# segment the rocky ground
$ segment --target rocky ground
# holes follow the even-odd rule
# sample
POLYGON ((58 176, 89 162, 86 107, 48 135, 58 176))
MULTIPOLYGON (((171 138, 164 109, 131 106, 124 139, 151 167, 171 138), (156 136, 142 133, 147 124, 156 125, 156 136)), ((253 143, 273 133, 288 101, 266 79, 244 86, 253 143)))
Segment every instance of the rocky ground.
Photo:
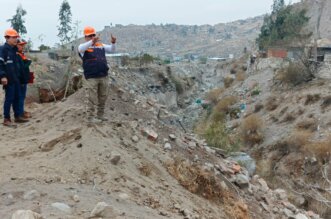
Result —
POLYGON ((115 68, 111 74, 116 81, 109 93, 106 115, 109 121, 99 124, 90 124, 86 122, 83 101, 84 95, 82 89, 63 101, 43 104, 32 103, 27 106, 33 117, 30 122, 14 128, 1 127, 0 132, 1 139, 0 148, 1 154, 0 167, 0 212, 1 218, 19 219, 24 218, 57 218, 216 218, 320 218, 312 212, 298 209, 288 201, 287 192, 281 189, 271 190, 264 179, 247 170, 248 164, 238 163, 234 158, 224 156, 224 151, 210 147, 204 141, 193 134, 189 130, 185 133, 182 127, 176 123, 168 122, 177 117, 172 105, 161 102, 160 93, 174 92, 174 84, 155 86, 160 80, 160 72, 167 72, 164 66, 159 68, 154 66, 146 68, 115 68))
POLYGON ((243 124, 251 118, 257 118, 255 125, 260 125, 261 142, 252 143, 246 141, 246 147, 242 149, 254 157, 257 162, 257 173, 266 178, 273 188, 281 187, 287 190, 292 202, 306 209, 311 209, 322 214, 326 218, 330 218, 330 206, 327 204, 330 196, 328 190, 330 184, 328 180, 331 176, 329 171, 330 145, 329 137, 331 129, 330 124, 330 72, 327 63, 318 70, 314 79, 295 86, 283 83, 279 77, 280 69, 289 64, 286 60, 269 58, 271 59, 261 59, 253 66, 246 71, 245 81, 236 81, 220 95, 219 100, 232 96, 237 98, 237 103, 232 107, 239 110, 237 116, 227 118, 227 127, 235 133, 242 134, 243 130, 243 124), (239 109, 240 105, 245 107, 239 109))

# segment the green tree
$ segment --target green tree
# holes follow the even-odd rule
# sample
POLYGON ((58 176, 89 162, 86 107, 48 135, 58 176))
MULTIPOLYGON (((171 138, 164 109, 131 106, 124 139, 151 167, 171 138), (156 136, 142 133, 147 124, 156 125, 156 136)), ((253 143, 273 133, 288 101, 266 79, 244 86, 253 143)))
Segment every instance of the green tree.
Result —
POLYGON ((285 1, 283 0, 274 0, 274 2, 272 8, 272 14, 276 14, 280 11, 285 8, 285 1))
POLYGON ((11 27, 16 30, 19 34, 23 35, 27 33, 27 31, 25 25, 24 26, 25 21, 23 17, 27 14, 26 10, 24 10, 21 4, 19 4, 16 10, 16 14, 10 19, 9 19, 6 21, 11 23, 11 27))
POLYGON ((154 61, 154 57, 146 53, 144 54, 143 55, 140 60, 141 64, 145 65, 153 62, 154 61))
POLYGON ((39 50, 41 51, 48 50, 51 48, 49 46, 42 44, 39 46, 39 50))
POLYGON ((274 0, 273 9, 272 13, 264 18, 264 22, 261 28, 261 32, 259 36, 256 41, 260 49, 262 50, 266 49, 271 46, 285 46, 295 41, 300 42, 307 39, 311 36, 311 33, 305 33, 302 28, 308 23, 309 19, 306 15, 306 10, 294 10, 292 5, 285 5, 284 0, 274 0))
POLYGON ((66 43, 70 42, 71 38, 71 34, 72 28, 71 26, 72 18, 71 8, 67 0, 64 0, 61 5, 59 13, 59 21, 60 23, 58 27, 58 32, 59 30, 58 36, 62 45, 66 43))

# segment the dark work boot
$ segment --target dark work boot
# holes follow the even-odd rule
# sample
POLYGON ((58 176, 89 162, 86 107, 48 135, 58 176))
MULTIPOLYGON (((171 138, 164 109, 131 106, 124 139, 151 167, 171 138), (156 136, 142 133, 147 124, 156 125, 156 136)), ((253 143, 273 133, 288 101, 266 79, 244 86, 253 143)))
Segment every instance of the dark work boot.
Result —
POLYGON ((16 123, 24 123, 29 122, 29 120, 24 118, 23 116, 19 116, 21 117, 16 117, 15 120, 16 123))

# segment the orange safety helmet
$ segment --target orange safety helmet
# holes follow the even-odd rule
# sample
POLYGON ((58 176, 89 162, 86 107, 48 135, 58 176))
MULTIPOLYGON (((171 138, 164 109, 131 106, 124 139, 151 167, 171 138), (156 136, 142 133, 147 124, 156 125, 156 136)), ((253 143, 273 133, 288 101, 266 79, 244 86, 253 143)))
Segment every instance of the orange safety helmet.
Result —
POLYGON ((20 45, 26 45, 27 43, 28 42, 23 39, 18 39, 17 44, 20 45))
POLYGON ((89 26, 86 26, 84 29, 84 35, 87 36, 94 34, 96 34, 96 32, 94 28, 89 26))
POLYGON ((19 35, 17 31, 11 28, 10 28, 6 30, 4 36, 7 37, 5 36, 14 37, 19 37, 19 35))

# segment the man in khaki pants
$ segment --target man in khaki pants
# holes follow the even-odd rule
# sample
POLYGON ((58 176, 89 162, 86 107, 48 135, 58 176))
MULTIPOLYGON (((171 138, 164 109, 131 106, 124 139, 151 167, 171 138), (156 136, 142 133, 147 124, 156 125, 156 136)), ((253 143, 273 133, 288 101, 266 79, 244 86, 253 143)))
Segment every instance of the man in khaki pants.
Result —
POLYGON ((108 121, 104 114, 108 91, 108 72, 109 68, 107 62, 105 54, 110 53, 115 51, 116 38, 111 35, 111 45, 103 44, 99 42, 99 37, 96 36, 95 28, 91 27, 85 27, 84 30, 85 40, 86 42, 79 45, 78 50, 83 62, 84 75, 86 80, 84 85, 86 92, 87 98, 86 96, 88 119, 91 122, 95 122, 108 121), (94 114, 95 106, 97 106, 97 113, 96 118, 94 114))

